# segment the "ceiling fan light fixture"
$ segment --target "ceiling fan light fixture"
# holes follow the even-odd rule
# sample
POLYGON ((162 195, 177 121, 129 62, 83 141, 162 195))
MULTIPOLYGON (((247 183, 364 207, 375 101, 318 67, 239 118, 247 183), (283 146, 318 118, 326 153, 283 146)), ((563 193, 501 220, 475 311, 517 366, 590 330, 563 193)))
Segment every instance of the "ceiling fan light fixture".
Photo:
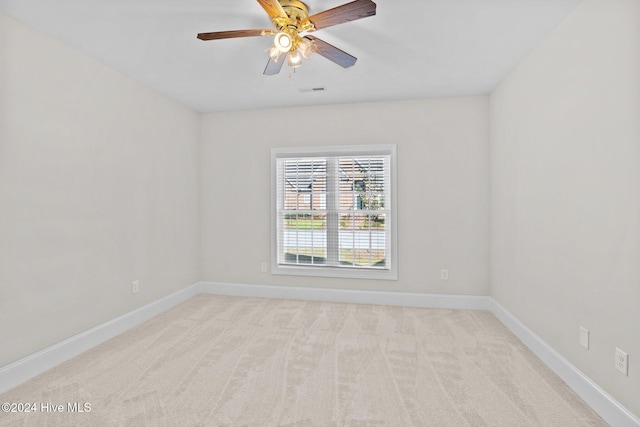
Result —
POLYGON ((288 65, 292 68, 296 68, 300 66, 302 62, 302 56, 299 52, 298 50, 294 50, 288 53, 288 65))
POLYGON ((268 51, 268 53, 271 58, 274 62, 277 62, 283 53, 275 46, 272 46, 268 51))
POLYGON ((292 37, 288 33, 280 32, 275 35, 274 40, 274 45, 276 49, 283 53, 287 52, 291 49, 293 42, 292 37))
POLYGON ((302 37, 304 38, 301 38, 298 44, 298 49, 304 58, 307 59, 312 56, 315 51, 316 51, 316 47, 312 40, 302 37))

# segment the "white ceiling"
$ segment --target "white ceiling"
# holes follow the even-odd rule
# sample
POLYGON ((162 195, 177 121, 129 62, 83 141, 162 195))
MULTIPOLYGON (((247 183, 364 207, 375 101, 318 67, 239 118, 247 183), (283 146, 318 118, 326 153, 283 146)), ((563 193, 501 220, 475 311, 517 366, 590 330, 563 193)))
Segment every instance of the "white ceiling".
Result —
MULTIPOLYGON (((207 41, 196 40, 196 33, 238 29, 271 28, 270 20, 256 0, 0 0, 0 10, 129 76, 181 103, 201 112, 228 111, 262 108, 488 94, 581 0, 377 0, 377 15, 317 31, 314 35, 357 57, 359 62, 345 70, 317 54, 291 74, 286 64, 278 76, 266 76, 262 74, 268 58, 266 51, 272 44, 271 36, 207 41), (324 87, 325 91, 305 92, 314 87, 324 87)), ((312 14, 343 4, 349 0, 305 0, 312 14)))

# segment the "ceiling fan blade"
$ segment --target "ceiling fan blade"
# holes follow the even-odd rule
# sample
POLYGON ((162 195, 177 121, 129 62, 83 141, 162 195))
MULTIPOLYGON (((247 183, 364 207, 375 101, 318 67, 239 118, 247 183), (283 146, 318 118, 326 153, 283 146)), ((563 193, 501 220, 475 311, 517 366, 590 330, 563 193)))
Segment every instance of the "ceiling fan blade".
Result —
POLYGON ((376 4, 370 0, 355 0, 355 1, 315 14, 307 19, 313 23, 316 30, 375 15, 376 13, 376 4))
POLYGON ((283 18, 287 18, 287 15, 284 10, 280 4, 277 0, 257 0, 261 6, 267 13, 272 19, 278 17, 283 18))
POLYGON ((263 73, 265 75, 275 75, 279 73, 284 63, 286 58, 286 54, 280 54, 277 62, 272 58, 270 57, 268 62, 263 73))
POLYGON ((326 42, 308 34, 305 38, 312 40, 315 46, 315 51, 316 53, 345 68, 353 66, 356 62, 357 58, 345 52, 326 42))
POLYGON ((273 34, 273 30, 255 29, 251 29, 247 30, 239 30, 225 31, 202 33, 197 34, 197 38, 205 41, 208 40, 212 40, 232 38, 247 37, 259 36, 264 35, 269 35, 273 34))

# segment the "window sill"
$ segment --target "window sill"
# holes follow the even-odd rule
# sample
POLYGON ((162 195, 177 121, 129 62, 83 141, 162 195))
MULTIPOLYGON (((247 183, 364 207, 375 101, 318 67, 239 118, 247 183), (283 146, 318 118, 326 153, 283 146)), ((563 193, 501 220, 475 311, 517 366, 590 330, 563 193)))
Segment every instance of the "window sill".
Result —
POLYGON ((373 269, 357 269, 351 268, 329 267, 300 266, 290 265, 272 265, 271 274, 278 275, 290 275, 301 276, 324 277, 345 278, 360 279, 391 280, 397 280, 397 272, 392 270, 384 269, 375 270, 373 269))

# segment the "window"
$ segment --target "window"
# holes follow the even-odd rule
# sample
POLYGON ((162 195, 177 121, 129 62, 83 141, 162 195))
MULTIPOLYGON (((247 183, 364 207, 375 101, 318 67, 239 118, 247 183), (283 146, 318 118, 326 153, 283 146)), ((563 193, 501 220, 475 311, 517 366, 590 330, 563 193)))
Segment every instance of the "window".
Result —
POLYGON ((290 274, 338 277, 373 278, 396 280, 397 274, 396 258, 395 169, 395 145, 373 145, 307 148, 288 148, 272 149, 272 272, 276 274, 290 274))

